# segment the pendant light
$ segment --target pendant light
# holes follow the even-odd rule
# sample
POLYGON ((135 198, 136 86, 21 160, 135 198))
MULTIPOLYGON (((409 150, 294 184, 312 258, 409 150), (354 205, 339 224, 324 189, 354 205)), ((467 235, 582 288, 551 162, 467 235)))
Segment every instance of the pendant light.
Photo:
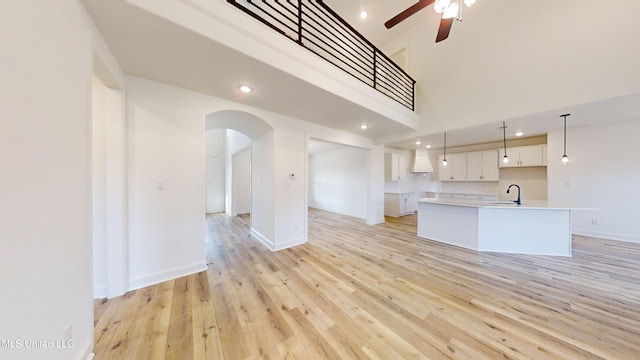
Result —
POLYGON ((559 117, 562 117, 564 121, 564 141, 563 139, 564 152, 562 157, 561 160, 562 165, 566 165, 568 163, 569 159, 566 153, 566 118, 572 114, 564 114, 559 117))
POLYGON ((508 164, 509 160, 508 155, 507 157, 506 138, 506 125, 504 120, 503 122, 503 126, 501 127, 503 130, 503 139, 504 151, 504 155, 503 160, 502 160, 504 164, 508 164))
POLYGON ((446 153, 446 132, 444 132, 444 154, 442 163, 443 167, 445 167, 447 166, 446 153))

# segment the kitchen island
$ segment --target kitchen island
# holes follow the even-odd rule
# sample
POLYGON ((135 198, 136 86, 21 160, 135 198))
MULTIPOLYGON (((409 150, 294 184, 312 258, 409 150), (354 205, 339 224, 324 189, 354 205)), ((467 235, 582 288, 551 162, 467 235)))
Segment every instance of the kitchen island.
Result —
POLYGON ((507 201, 477 201, 446 199, 421 199, 418 203, 418 236, 437 241, 480 251, 526 254, 572 256, 572 210, 597 210, 570 206, 543 201, 527 201, 520 205, 507 201))

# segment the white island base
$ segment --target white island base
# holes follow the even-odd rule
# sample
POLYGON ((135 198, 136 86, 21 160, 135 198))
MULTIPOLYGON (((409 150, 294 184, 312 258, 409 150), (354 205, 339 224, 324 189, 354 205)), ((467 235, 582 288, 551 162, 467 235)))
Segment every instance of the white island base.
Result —
POLYGON ((539 201, 518 205, 510 203, 500 204, 481 202, 446 200, 434 200, 422 199, 418 205, 418 236, 437 241, 480 251, 524 254, 572 256, 572 211, 578 208, 550 206, 547 202, 539 201))

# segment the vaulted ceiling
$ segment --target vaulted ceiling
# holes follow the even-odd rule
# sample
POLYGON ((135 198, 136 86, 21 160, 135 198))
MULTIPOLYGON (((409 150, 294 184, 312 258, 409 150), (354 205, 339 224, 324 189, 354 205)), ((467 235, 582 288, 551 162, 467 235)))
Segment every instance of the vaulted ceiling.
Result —
POLYGON ((395 147, 411 148, 416 138, 432 142, 437 147, 443 130, 453 132, 450 146, 493 141, 502 137, 497 127, 506 120, 512 130, 521 130, 532 137, 561 127, 558 114, 573 112, 570 127, 599 122, 638 119, 640 112, 640 71, 635 67, 640 60, 640 22, 636 22, 640 1, 621 0, 608 7, 599 2, 574 0, 550 1, 480 0, 464 14, 464 21, 454 23, 449 40, 434 44, 439 18, 431 5, 389 31, 383 27, 384 22, 415 2, 411 0, 324 0, 332 8, 381 49, 388 53, 404 49, 408 57, 408 71, 417 81, 417 111, 421 127, 414 131, 388 121, 373 112, 333 96, 264 64, 142 11, 122 0, 82 0, 126 73, 159 81, 262 108, 360 134, 357 124, 365 120, 373 125, 365 135, 395 147), (229 93, 229 84, 244 78, 255 78, 272 87, 263 90, 265 96, 250 100, 237 98, 237 94, 229 93), (322 99, 328 104, 314 117, 304 113, 310 98, 322 99), (369 15, 365 22, 358 17, 361 10, 366 10, 369 15), (222 72, 216 72, 216 62, 227 64, 222 72), (351 119, 353 123, 335 122, 337 117, 351 119))

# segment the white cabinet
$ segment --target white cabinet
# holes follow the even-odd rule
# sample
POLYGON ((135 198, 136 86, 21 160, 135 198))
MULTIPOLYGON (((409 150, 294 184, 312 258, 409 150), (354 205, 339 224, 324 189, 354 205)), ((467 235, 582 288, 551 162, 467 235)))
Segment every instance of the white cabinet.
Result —
POLYGON ((444 156, 440 155, 439 158, 439 166, 438 179, 441 181, 465 181, 467 176, 467 158, 466 153, 460 153, 456 154, 448 154, 446 159, 447 161, 447 167, 443 166, 442 161, 443 163, 444 156))
POLYGON ((499 159, 500 157, 499 166, 500 168, 513 167, 525 167, 546 166, 546 145, 534 145, 530 146, 507 148, 507 153, 509 161, 506 165, 502 160, 504 156, 504 149, 499 149, 499 159))
POLYGON ((393 181, 406 180, 408 173, 408 164, 407 157, 396 153, 389 153, 385 155, 385 181, 393 181))
POLYGON ((486 150, 488 151, 471 152, 467 154, 467 181, 499 181, 498 154, 497 150, 486 150))
POLYGON ((417 199, 414 193, 385 193, 385 216, 398 217, 406 215, 415 213, 417 209, 417 199))
POLYGON ((439 157, 439 167, 438 180, 443 181, 499 181, 498 154, 497 150, 489 150, 485 151, 451 154, 447 155, 447 167, 442 166, 443 155, 439 157))

